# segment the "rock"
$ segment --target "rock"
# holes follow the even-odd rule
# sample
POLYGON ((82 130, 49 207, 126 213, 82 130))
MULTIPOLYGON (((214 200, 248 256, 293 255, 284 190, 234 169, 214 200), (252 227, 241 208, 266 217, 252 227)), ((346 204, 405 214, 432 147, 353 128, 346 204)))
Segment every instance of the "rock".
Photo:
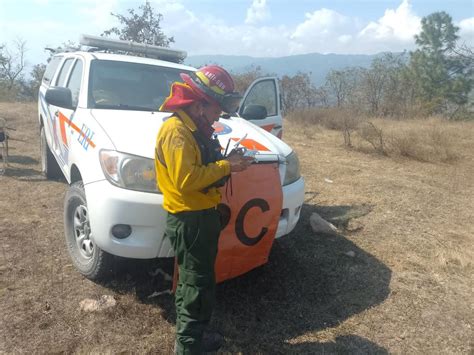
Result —
POLYGON ((318 206, 315 211, 326 220, 336 226, 336 227, 346 229, 350 220, 359 218, 368 214, 371 210, 373 206, 366 204, 360 205, 352 205, 330 206, 318 206))
POLYGON ((154 292, 150 295, 147 297, 150 298, 157 297, 164 294, 168 294, 170 295, 172 294, 172 290, 167 290, 163 291, 156 291, 154 292))
POLYGON ((345 253, 345 255, 350 257, 352 258, 356 256, 354 255, 356 255, 354 251, 349 251, 345 253))
POLYGON ((328 183, 333 183, 333 181, 331 179, 327 178, 325 178, 324 181, 328 183))
POLYGON ((89 299, 85 299, 80 302, 80 308, 82 311, 89 312, 99 311, 112 307, 116 305, 116 301, 113 296, 109 295, 102 295, 100 299, 98 300, 89 299))
POLYGON ((335 235, 339 233, 336 227, 332 224, 323 219, 319 214, 315 213, 313 213, 310 217, 310 224, 312 228, 315 233, 319 233, 335 235))
POLYGON ((160 268, 158 268, 154 271, 150 271, 149 274, 150 276, 154 277, 158 275, 162 275, 165 281, 172 281, 173 279, 173 277, 165 272, 160 268))
POLYGON ((363 223, 357 220, 352 219, 348 221, 346 229, 350 232, 357 232, 363 229, 363 223))

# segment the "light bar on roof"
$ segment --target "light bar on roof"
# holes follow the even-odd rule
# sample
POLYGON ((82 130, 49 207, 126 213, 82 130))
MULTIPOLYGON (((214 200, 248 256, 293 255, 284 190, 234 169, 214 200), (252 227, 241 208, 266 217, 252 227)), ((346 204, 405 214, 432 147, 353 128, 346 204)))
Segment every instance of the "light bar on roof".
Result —
POLYGON ((148 56, 156 57, 163 60, 177 62, 184 60, 187 55, 186 51, 177 50, 146 44, 129 41, 110 39, 98 36, 87 35, 83 34, 80 38, 80 44, 101 49, 110 50, 117 50, 135 53, 144 54, 148 56))

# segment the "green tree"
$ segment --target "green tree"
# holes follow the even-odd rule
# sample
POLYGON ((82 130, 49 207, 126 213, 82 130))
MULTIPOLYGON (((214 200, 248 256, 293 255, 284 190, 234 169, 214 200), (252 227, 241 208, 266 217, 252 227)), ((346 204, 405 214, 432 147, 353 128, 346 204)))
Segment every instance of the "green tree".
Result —
POLYGON ((46 64, 35 64, 30 74, 31 78, 28 80, 20 80, 21 90, 21 95, 26 99, 32 99, 36 100, 38 98, 38 94, 41 83, 44 73, 46 69, 46 64))
POLYGON ((361 69, 357 67, 349 67, 341 70, 331 70, 326 77, 325 87, 335 102, 338 108, 342 107, 357 100, 356 90, 358 82, 360 81, 361 69))
POLYGON ((285 112, 291 112, 297 110, 316 106, 317 102, 319 98, 317 90, 311 82, 309 74, 307 73, 298 72, 296 75, 292 76, 285 75, 281 78, 280 83, 283 107, 285 112))
POLYGON ((161 29, 160 23, 163 18, 162 14, 156 13, 148 1, 144 5, 140 5, 137 12, 142 12, 137 14, 134 9, 127 9, 128 15, 126 15, 111 13, 111 15, 117 18, 121 25, 120 27, 113 27, 108 30, 104 31, 102 35, 107 36, 114 35, 118 35, 121 40, 133 41, 136 42, 165 47, 169 47, 170 43, 174 43, 174 38, 166 36, 161 29))
POLYGON ((453 106, 458 107, 467 103, 468 97, 472 84, 472 71, 463 59, 457 56, 455 51, 459 28, 453 25, 451 16, 444 12, 436 12, 422 19, 422 32, 414 37, 419 48, 411 54, 410 63, 410 71, 416 84, 416 95, 426 108, 427 113, 445 113, 450 111, 453 106))
POLYGON ((421 20, 422 28, 421 34, 415 35, 415 43, 421 47, 420 49, 429 53, 436 53, 440 52, 445 53, 454 49, 458 38, 457 32, 459 31, 459 27, 453 25, 451 16, 443 11, 441 12, 436 12, 425 17, 421 20))
POLYGON ((363 96, 368 105, 368 112, 373 115, 398 115, 402 114, 406 106, 410 91, 407 86, 408 82, 403 81, 403 71, 406 67, 406 53, 395 54, 389 52, 377 57, 373 60, 369 69, 364 71, 362 75, 362 84, 363 96))
POLYGON ((348 93, 348 85, 346 81, 346 77, 342 70, 331 70, 326 77, 326 81, 325 85, 328 91, 335 99, 337 107, 341 107, 345 100, 348 93))
POLYGON ((6 90, 12 90, 17 83, 17 82, 21 77, 26 65, 25 56, 26 50, 26 41, 20 39, 14 40, 14 49, 13 51, 5 45, 0 46, 0 81, 2 85, 8 89, 6 90))
POLYGON ((252 65, 245 72, 239 73, 232 73, 232 77, 234 82, 235 90, 240 93, 243 94, 251 84, 255 80, 261 77, 268 76, 270 75, 263 72, 261 67, 252 65))

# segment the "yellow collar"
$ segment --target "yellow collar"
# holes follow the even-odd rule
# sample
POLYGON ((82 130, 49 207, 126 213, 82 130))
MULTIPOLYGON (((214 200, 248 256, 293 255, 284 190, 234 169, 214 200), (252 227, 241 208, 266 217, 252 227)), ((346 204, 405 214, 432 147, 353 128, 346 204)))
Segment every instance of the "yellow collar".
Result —
POLYGON ((188 114, 184 111, 184 110, 180 109, 176 111, 176 114, 189 129, 193 132, 197 130, 197 128, 195 124, 188 114))

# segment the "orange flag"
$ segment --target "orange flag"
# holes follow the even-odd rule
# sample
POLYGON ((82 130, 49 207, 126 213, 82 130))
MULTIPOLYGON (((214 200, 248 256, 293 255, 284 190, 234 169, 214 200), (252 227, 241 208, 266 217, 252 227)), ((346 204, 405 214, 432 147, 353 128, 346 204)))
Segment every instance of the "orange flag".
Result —
POLYGON ((218 253, 215 267, 216 281, 219 282, 236 277, 266 263, 275 237, 281 212, 283 198, 279 172, 278 163, 252 165, 245 171, 234 174, 225 186, 221 188, 222 198, 219 208, 225 215, 223 229, 220 236, 218 253))

